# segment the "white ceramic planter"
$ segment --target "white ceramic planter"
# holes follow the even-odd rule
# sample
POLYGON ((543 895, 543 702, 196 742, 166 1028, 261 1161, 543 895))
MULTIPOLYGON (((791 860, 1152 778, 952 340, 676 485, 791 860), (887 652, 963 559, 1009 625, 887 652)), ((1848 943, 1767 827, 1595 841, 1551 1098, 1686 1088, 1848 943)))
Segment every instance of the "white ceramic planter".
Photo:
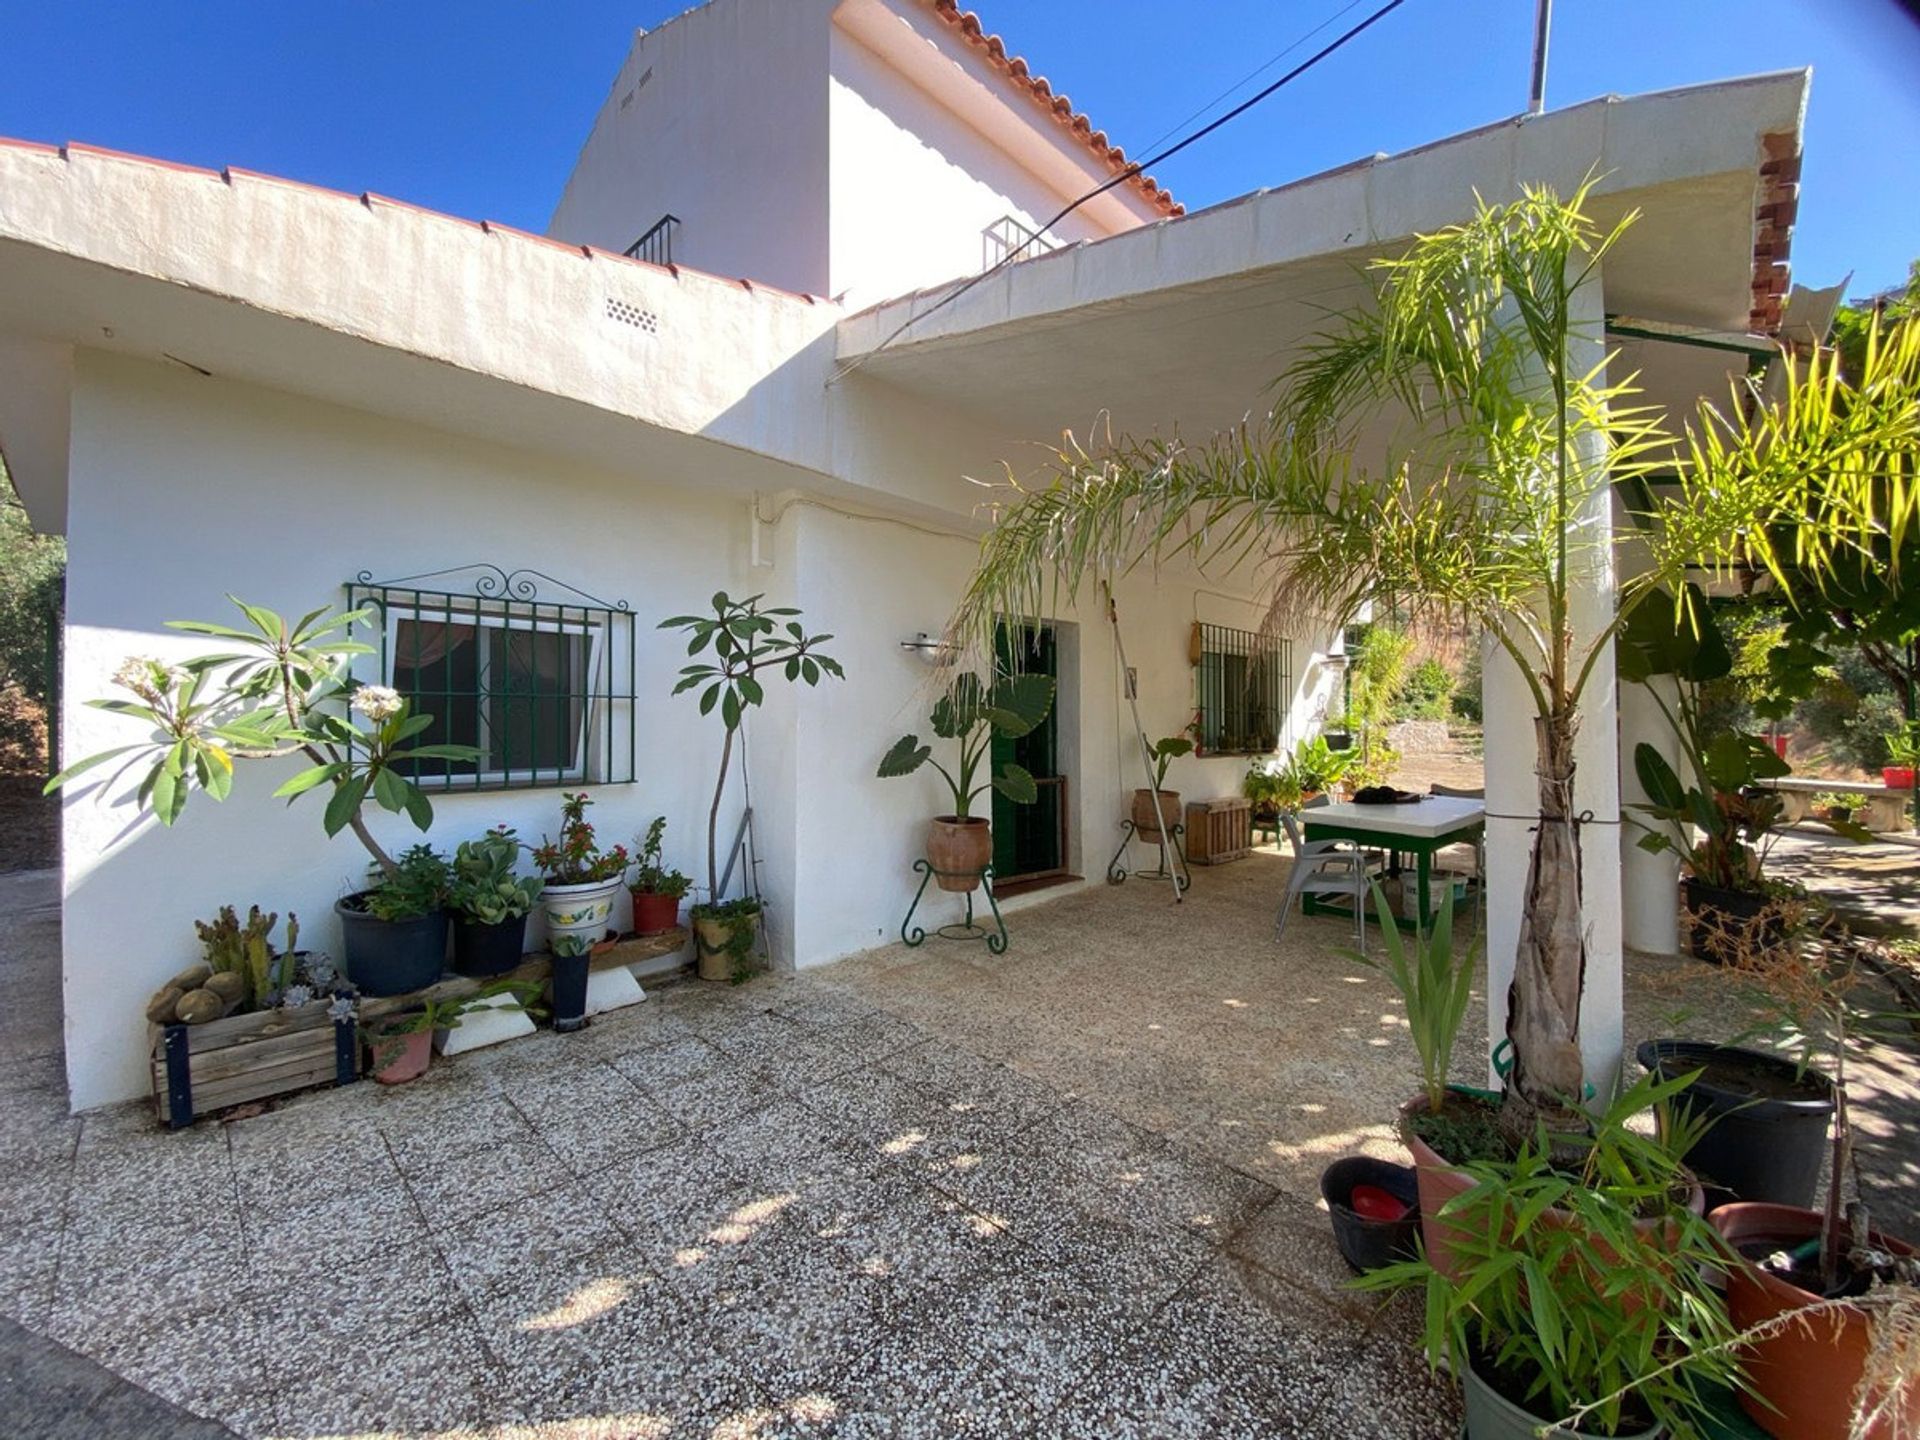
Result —
POLYGON ((608 929, 615 898, 623 887, 623 878, 617 877, 606 881, 572 885, 547 885, 541 894, 549 929, 549 943, 563 936, 576 936, 595 944, 603 939, 608 929))

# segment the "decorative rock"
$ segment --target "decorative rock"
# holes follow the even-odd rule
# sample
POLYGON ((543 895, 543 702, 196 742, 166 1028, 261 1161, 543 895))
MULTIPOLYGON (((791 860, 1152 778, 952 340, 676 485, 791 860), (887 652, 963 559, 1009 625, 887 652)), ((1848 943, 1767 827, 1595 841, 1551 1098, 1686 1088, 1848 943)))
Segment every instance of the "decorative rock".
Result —
POLYGON ((173 977, 167 984, 167 988, 174 988, 184 993, 202 987, 214 973, 210 965, 200 962, 187 967, 173 977))
POLYGON ((1444 722, 1427 720, 1409 720, 1393 726, 1387 730, 1387 743, 1404 754, 1429 754, 1444 751, 1450 743, 1448 727, 1444 722))
POLYGON ((145 1013, 149 1023, 163 1025, 175 1023, 177 1019, 177 1005, 185 992, 178 986, 170 984, 153 994, 145 1013))
POLYGON ((188 992, 181 997, 176 1006, 176 1017, 179 1022, 191 1025, 200 1024, 221 1018, 226 1009, 225 1003, 218 994, 209 989, 199 988, 188 992))
POLYGON ((236 972, 222 972, 211 975, 202 987, 218 996, 223 1003, 223 1013, 229 1013, 244 1000, 247 988, 245 978, 236 972))

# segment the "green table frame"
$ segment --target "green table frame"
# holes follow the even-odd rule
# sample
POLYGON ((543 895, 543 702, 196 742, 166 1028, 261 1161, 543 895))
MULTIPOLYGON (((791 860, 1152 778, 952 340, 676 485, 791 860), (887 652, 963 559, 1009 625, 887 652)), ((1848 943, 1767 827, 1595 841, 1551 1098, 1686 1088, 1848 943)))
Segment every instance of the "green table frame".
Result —
MULTIPOLYGON (((1309 810, 1303 814, 1305 840, 1337 839, 1350 841, 1364 848, 1388 851, 1391 859, 1390 872, 1400 873, 1400 856, 1413 855, 1418 886, 1417 921, 1396 915, 1396 922, 1402 930, 1424 929, 1432 924, 1429 890, 1433 854, 1451 845, 1479 839, 1484 830, 1484 816, 1463 821, 1460 825, 1432 837, 1412 835, 1345 822, 1314 821, 1309 810)), ((1311 893, 1302 894, 1302 914, 1353 918, 1353 911, 1345 904, 1320 900, 1311 893)))

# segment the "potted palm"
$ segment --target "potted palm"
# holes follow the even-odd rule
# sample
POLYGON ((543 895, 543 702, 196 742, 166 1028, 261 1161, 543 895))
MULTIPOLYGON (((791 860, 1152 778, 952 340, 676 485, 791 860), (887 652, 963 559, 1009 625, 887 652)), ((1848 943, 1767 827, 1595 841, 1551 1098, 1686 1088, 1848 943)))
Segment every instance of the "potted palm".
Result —
POLYGON ((528 915, 540 898, 544 884, 539 877, 516 874, 522 846, 512 830, 501 826, 477 840, 460 842, 453 861, 448 903, 453 916, 453 963, 456 973, 472 977, 500 975, 517 967, 523 960, 528 915))
POLYGON ((638 858, 629 888, 632 899, 635 932, 641 936, 654 936, 666 933, 677 926, 680 902, 691 887, 691 879, 679 871, 665 867, 663 859, 664 815, 655 818, 637 842, 638 858))
POLYGON ((1542 1116, 1577 1132, 1587 1078, 1579 1030, 1591 927, 1583 918, 1581 814, 1575 787, 1575 740, 1596 688, 1612 685, 1615 630, 1659 586, 1703 570, 1717 578, 1783 566, 1795 555, 1853 556, 1920 523, 1920 487, 1885 485, 1880 477, 1904 473, 1920 372, 1920 330, 1873 353, 1853 386, 1843 385, 1831 351, 1787 364, 1783 398, 1743 384, 1724 408, 1705 405, 1681 436, 1601 359, 1598 274, 1633 218, 1603 232, 1586 212, 1587 186, 1567 198, 1533 186, 1373 263, 1372 293, 1308 344, 1278 382, 1269 414, 1196 443, 1173 435, 1056 445, 1048 474, 1006 487, 949 634, 983 652, 1003 623, 1031 619, 1039 595, 1070 595, 1131 568, 1177 562, 1259 568, 1275 622, 1323 623, 1385 605, 1409 616, 1466 619, 1507 659, 1532 708, 1536 801, 1506 1024, 1514 1058, 1501 1124, 1517 1140, 1542 1116), (1580 596, 1613 585, 1615 548, 1632 544, 1612 620, 1586 625, 1580 596), (1615 497, 1666 471, 1677 483, 1650 488, 1647 525, 1613 527, 1615 497), (1385 455, 1354 441, 1385 423, 1397 440, 1385 455))
POLYGON ((1726 1304, 1709 1280, 1726 1255, 1714 1230, 1687 1204, 1688 1177, 1670 1150, 1631 1127, 1634 1116, 1670 1097, 1678 1085, 1646 1077, 1598 1118, 1577 1159, 1567 1160, 1559 1137, 1542 1128, 1509 1159, 1464 1165, 1466 1187, 1445 1207, 1453 1232, 1447 1265, 1425 1257, 1371 1272, 1354 1283, 1369 1290, 1414 1287, 1425 1291, 1425 1344, 1431 1364, 1448 1364, 1464 1389, 1468 1440, 1531 1440, 1535 1437, 1650 1437, 1697 1434, 1708 1412, 1710 1388, 1741 1383, 1726 1304))
POLYGON ((1046 718, 1054 696, 1054 679, 1038 674, 1002 675, 989 687, 976 674, 959 674, 934 707, 929 721, 935 737, 958 743, 955 770, 949 771, 913 733, 900 737, 883 758, 876 773, 881 779, 912 775, 929 763, 940 773, 951 795, 952 810, 931 820, 926 851, 938 887, 949 892, 967 893, 977 888, 993 854, 990 819, 972 814, 972 803, 990 788, 1018 804, 1030 804, 1039 796, 1035 780, 1026 769, 1008 760, 995 774, 991 769, 991 745, 996 738, 1013 739, 1028 734, 1046 718), (983 764, 988 765, 988 779, 976 784, 983 764))
POLYGON ((712 598, 711 615, 681 615, 662 621, 659 628, 684 630, 689 634, 688 655, 698 657, 711 650, 714 659, 684 665, 674 695, 699 689, 701 714, 718 713, 726 730, 707 830, 707 899, 690 910, 696 934, 698 972, 703 979, 739 981, 751 973, 749 957, 762 906, 752 893, 730 901, 722 900, 718 855, 718 825, 733 753, 748 710, 764 703, 763 679, 774 673, 814 688, 824 676, 844 679, 843 667, 820 651, 831 634, 807 635, 793 607, 763 607, 760 594, 738 601, 719 591, 712 598))
POLYGON ((541 892, 551 941, 566 937, 583 938, 590 946, 606 936, 610 914, 630 860, 623 845, 604 851, 598 847, 595 830, 584 814, 593 801, 584 793, 563 795, 563 820, 558 840, 548 840, 543 834, 541 845, 533 849, 533 859, 545 882, 541 892))
POLYGON ((1152 787, 1136 789, 1133 793, 1130 813, 1136 832, 1143 836, 1158 838, 1165 826, 1169 831, 1181 821, 1181 795, 1164 787, 1171 760, 1194 752, 1193 740, 1185 736, 1162 737, 1150 747, 1148 754, 1153 769, 1154 783, 1152 787))

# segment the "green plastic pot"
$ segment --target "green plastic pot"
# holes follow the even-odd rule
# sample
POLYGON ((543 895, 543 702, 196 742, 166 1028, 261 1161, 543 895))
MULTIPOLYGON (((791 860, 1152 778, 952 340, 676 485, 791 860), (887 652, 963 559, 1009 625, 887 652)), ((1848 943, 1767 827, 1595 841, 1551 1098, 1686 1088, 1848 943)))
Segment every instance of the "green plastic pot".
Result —
MULTIPOLYGON (((1538 1417, 1502 1396, 1470 1367, 1463 1378, 1467 1440, 1535 1440, 1546 1417, 1538 1417)), ((1596 1440, 1594 1433, 1556 1427, 1546 1433, 1550 1440, 1596 1440)), ((1656 1426, 1650 1429, 1619 1434, 1612 1440, 1657 1440, 1663 1432, 1656 1426)))

